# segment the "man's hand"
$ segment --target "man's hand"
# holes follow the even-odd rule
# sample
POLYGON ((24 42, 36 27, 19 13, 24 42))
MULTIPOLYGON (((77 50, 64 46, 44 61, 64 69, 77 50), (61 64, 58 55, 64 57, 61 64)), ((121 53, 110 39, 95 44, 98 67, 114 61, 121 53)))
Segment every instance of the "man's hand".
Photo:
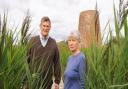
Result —
POLYGON ((59 89, 59 86, 56 82, 54 85, 54 89, 59 89))

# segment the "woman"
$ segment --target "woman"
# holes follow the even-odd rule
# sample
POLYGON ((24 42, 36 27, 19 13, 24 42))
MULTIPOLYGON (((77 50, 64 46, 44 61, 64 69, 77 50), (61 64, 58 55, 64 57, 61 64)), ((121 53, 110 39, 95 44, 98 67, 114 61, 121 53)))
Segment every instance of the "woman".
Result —
POLYGON ((73 31, 70 35, 69 37, 68 35, 68 39, 67 41, 69 49, 72 53, 72 54, 68 59, 68 61, 66 69, 64 73, 64 89, 85 89, 85 73, 86 69, 85 65, 86 65, 85 61, 85 57, 83 53, 80 52, 80 37, 79 33, 75 31, 74 33, 73 31))

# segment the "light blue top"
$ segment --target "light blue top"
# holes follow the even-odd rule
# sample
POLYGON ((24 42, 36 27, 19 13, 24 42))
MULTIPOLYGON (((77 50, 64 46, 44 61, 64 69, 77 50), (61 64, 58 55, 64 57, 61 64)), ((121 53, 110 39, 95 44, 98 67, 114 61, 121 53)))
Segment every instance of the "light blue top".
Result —
POLYGON ((77 55, 73 56, 73 55, 68 58, 68 61, 66 69, 64 73, 64 89, 85 89, 85 78, 86 64, 85 57, 83 53, 78 53, 77 55))

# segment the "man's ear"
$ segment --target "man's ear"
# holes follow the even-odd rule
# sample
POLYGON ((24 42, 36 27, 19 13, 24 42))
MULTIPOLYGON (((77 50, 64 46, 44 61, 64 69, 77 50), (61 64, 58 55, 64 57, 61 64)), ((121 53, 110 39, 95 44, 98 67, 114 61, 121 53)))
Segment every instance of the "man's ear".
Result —
POLYGON ((40 22, 39 27, 41 27, 41 23, 40 22))

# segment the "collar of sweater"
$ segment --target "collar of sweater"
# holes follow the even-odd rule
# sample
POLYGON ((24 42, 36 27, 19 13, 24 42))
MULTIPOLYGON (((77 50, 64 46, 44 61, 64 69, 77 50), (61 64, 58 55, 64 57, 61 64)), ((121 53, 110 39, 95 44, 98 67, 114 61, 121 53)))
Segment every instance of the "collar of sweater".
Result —
POLYGON ((48 40, 49 39, 49 35, 46 37, 42 36, 41 33, 39 35, 41 40, 48 40))

